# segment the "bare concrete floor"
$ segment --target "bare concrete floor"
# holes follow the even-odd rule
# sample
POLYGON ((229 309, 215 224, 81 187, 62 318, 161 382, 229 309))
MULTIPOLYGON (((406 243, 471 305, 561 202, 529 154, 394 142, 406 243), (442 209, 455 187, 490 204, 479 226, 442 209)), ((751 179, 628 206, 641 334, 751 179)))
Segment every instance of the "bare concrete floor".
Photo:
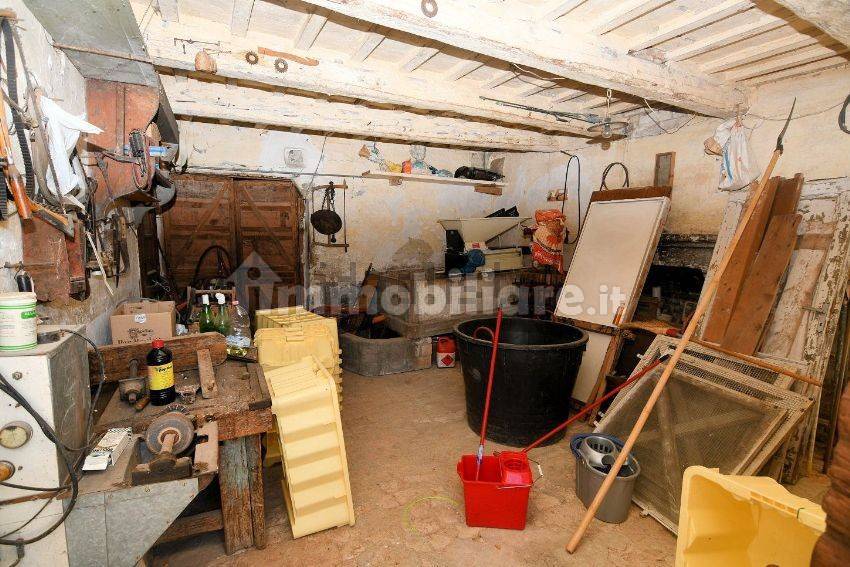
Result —
MULTIPOLYGON (((574 493, 574 463, 566 441, 532 451, 531 456, 543 466, 544 477, 532 488, 527 528, 523 531, 470 528, 464 522, 462 489, 454 466, 462 453, 474 453, 479 439, 466 425, 462 376, 459 369, 434 369, 375 378, 344 374, 343 422, 357 525, 338 528, 293 540, 282 502, 279 465, 266 471, 268 544, 265 550, 251 549, 226 557, 220 532, 158 548, 154 564, 172 567, 210 565, 386 566, 523 565, 548 566, 573 564, 589 566, 632 565, 673 565, 675 537, 633 505, 627 522, 615 526, 594 521, 579 551, 572 557, 563 549, 573 528, 577 525, 585 509, 574 493)), ((487 453, 501 447, 489 443, 487 453)), ((567 433, 580 432, 583 425, 567 433)))

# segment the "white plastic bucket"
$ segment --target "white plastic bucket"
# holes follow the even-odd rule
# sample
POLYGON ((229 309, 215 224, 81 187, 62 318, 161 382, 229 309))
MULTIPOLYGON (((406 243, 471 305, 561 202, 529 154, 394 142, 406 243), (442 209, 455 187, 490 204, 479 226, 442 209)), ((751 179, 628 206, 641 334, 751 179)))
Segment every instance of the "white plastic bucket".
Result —
POLYGON ((12 292, 8 293, 0 293, 0 351, 14 351, 28 349, 36 346, 37 342, 36 329, 37 325, 36 306, 36 294, 29 292, 12 292))

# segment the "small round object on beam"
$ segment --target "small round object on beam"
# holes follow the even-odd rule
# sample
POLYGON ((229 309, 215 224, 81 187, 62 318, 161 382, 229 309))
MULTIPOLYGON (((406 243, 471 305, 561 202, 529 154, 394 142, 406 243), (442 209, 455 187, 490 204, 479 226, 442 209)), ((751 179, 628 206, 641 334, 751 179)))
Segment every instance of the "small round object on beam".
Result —
POLYGON ((248 64, 254 65, 258 63, 259 61, 259 56, 256 52, 252 51, 248 51, 245 55, 245 59, 248 64))
POLYGON ((282 73, 286 72, 288 69, 288 65, 287 61, 281 58, 277 58, 274 63, 274 67, 277 72, 282 73))
POLYGON ((430 18, 432 18, 436 16, 438 12, 438 6, 436 0, 422 0, 421 5, 421 9, 424 15, 430 18))

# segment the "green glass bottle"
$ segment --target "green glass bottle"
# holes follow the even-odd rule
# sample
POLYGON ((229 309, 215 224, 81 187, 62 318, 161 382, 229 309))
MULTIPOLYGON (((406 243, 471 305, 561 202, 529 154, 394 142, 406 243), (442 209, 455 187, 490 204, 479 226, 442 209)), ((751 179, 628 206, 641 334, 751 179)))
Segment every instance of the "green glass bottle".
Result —
POLYGON ((202 297, 202 309, 198 320, 199 324, 199 332, 206 332, 217 331, 217 328, 214 316, 211 309, 209 301, 209 296, 205 294, 202 297))
POLYGON ((226 337, 230 334, 231 326, 231 320, 228 307, 225 301, 225 296, 221 293, 217 293, 216 295, 218 306, 218 313, 216 319, 216 330, 226 337))

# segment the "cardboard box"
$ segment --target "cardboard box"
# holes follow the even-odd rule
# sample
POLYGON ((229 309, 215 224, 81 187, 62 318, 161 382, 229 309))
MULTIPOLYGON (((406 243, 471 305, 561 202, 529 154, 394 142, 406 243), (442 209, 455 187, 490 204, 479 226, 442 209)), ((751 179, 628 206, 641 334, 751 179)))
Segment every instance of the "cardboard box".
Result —
POLYGON ((150 342, 156 338, 168 339, 174 336, 176 319, 175 305, 173 301, 165 301, 161 302, 152 302, 124 303, 117 308, 110 319, 112 339, 112 344, 124 344, 142 341, 150 342))

